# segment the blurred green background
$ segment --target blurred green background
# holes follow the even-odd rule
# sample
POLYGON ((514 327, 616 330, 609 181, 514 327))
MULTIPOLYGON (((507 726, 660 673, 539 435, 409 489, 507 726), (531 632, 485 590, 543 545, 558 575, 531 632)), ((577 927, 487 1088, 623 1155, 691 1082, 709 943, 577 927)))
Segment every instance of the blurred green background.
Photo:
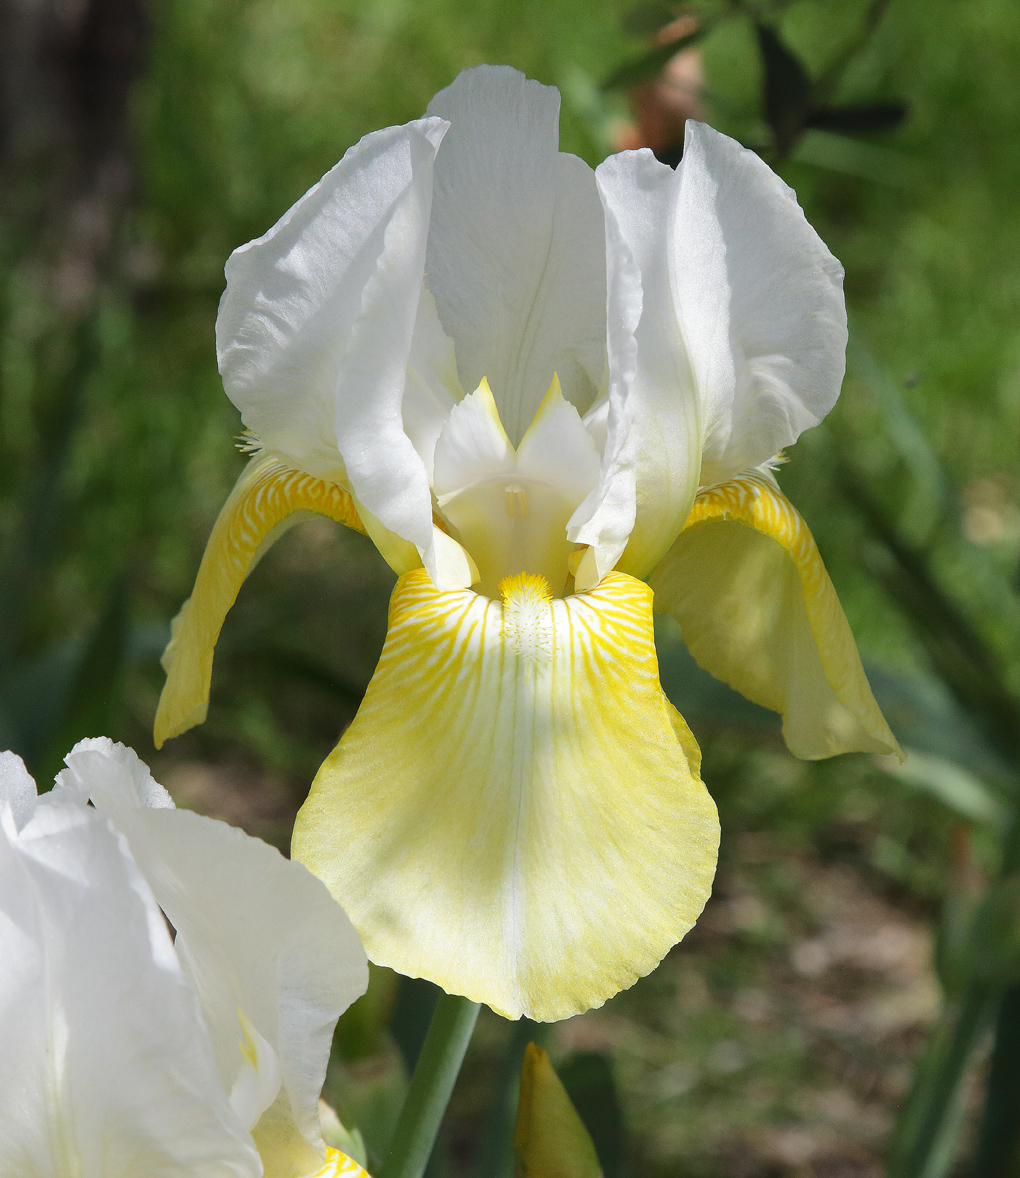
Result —
MULTIPOLYGON (((365 132, 420 116, 432 94, 470 64, 505 61, 562 90, 562 146, 594 164, 616 148, 649 140, 649 120, 691 112, 758 149, 796 190, 810 220, 845 266, 851 330, 848 377, 837 410, 797 444, 779 480, 812 526, 890 723, 912 754, 903 769, 862 756, 806 765, 784 752, 774 718, 742 702, 693 666, 673 625, 660 628, 663 683, 705 747, 705 780, 720 806, 725 837, 716 893, 700 925, 655 973, 602 1009, 551 1029, 545 1039, 613 1175, 858 1178, 880 1174, 1014 1174, 1016 1141, 1001 1125, 1020 1118, 1020 1028, 1010 1003, 1020 966, 1014 827, 1020 751, 1020 110, 1020 7, 1009 0, 634 5, 632 0, 432 0, 156 0, 95 0, 77 9, 1 10, 4 76, 0 253, 0 746, 14 748, 47 780, 75 739, 101 731, 134 746, 181 803, 233 820, 282 846, 314 771, 354 713, 382 643, 391 574, 366 539, 318 519, 289 532, 245 585, 218 647, 208 723, 155 753, 150 737, 170 619, 188 594, 209 529, 244 461, 233 443, 242 426, 216 375, 212 332, 227 254, 265 230, 365 132)), ((330 1092, 378 1151, 403 1074, 394 1043, 413 1053, 424 993, 377 976, 371 998, 339 1033, 330 1092)), ((513 1091, 504 1057, 524 1047, 494 1015, 481 1021, 435 1172, 497 1174, 502 1110, 513 1091)))

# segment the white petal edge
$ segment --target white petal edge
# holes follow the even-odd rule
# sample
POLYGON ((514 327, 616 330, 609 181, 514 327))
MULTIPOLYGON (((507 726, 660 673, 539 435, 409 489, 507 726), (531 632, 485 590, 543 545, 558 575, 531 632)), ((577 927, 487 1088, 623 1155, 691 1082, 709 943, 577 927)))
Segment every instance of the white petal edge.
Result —
POLYGON ((383 245, 361 294, 361 305, 336 373, 335 396, 336 437, 351 487, 356 497, 383 526, 415 545, 430 573, 434 566, 432 507, 427 467, 404 430, 402 411, 412 340, 421 296, 432 195, 432 177, 435 154, 447 124, 435 119, 421 122, 425 132, 407 131, 409 181, 397 200, 383 232, 383 245))
POLYGON ((30 817, 35 807, 36 799, 36 787, 21 758, 12 751, 2 751, 0 755, 0 806, 9 806, 15 829, 20 829, 30 817))
POLYGON ((0 1106, 4 1111, 4 1131, 0 1135, 0 1173, 103 1177, 115 1173, 144 1173, 155 1178, 254 1178, 263 1171, 251 1138, 233 1114, 222 1087, 190 983, 183 977, 162 915, 124 845, 104 818, 59 788, 39 800, 21 832, 15 836, 0 822, 0 992, 0 1106))
POLYGON ((669 246, 670 277, 679 320, 703 410, 705 437, 701 486, 713 485, 766 461, 825 416, 837 399, 845 368, 846 320, 841 267, 806 220, 792 190, 755 154, 706 125, 688 120, 669 246))
POLYGON ((359 939, 347 917, 322 884, 301 865, 286 859, 274 848, 223 822, 172 808, 151 809, 151 798, 168 797, 133 751, 103 738, 79 742, 68 756, 59 783, 84 792, 123 834, 161 907, 177 931, 176 951, 195 984, 226 1091, 232 1090, 241 1069, 239 1010, 275 1050, 295 1124, 313 1147, 320 1147, 317 1106, 336 1018, 367 987, 367 961, 359 939))

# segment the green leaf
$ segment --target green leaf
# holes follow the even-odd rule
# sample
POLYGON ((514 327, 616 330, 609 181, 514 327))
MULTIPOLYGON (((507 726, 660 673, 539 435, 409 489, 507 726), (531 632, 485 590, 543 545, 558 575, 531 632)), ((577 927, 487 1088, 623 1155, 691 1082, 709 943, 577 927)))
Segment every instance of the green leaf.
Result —
POLYGON ((593 1142, 544 1050, 531 1042, 526 1049, 521 1078, 521 1087, 514 1143, 516 1161, 515 1178, 603 1178, 593 1142))
POLYGON ((940 983, 948 998, 956 998, 962 995, 972 979, 973 973, 972 939, 975 918, 980 902, 980 896, 960 886, 954 886, 943 903, 936 935, 934 958, 935 969, 940 983))
POLYGON ((1013 1178, 1020 1162, 1020 1118, 1016 1115, 1020 1106, 1020 987, 1012 987, 1003 996, 998 1009, 995 1044, 988 1078, 986 1100, 977 1153, 971 1173, 986 1178, 1013 1178))
POLYGON ((1020 982, 1020 874, 1011 874, 991 887, 975 916, 971 941, 974 975, 979 981, 995 987, 1002 987, 1020 982))
POLYGON ((623 1112, 616 1086, 611 1058, 602 1051, 580 1051, 573 1054, 561 1063, 558 1073, 566 1091, 590 1135, 606 1178, 619 1178, 624 1173, 627 1154, 626 1130, 623 1112))
POLYGON ((59 771, 66 753, 82 738, 103 735, 115 735, 116 718, 120 707, 125 659, 128 643, 128 602, 125 579, 121 576, 110 587, 103 611, 74 671, 70 684, 63 716, 52 734, 39 771, 39 780, 48 781, 59 771))
POLYGON ((888 762, 885 769, 889 774, 909 785, 930 794, 956 813, 969 821, 988 826, 1001 833, 1005 831, 1009 818, 1009 810, 979 778, 955 762, 904 747, 907 757, 903 764, 888 762))

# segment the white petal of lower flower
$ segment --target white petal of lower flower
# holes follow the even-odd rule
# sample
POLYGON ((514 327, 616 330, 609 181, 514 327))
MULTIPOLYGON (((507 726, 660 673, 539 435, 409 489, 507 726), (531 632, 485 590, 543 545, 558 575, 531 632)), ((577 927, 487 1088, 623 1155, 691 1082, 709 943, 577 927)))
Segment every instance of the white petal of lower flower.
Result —
POLYGON ((0 810, 6 804, 10 809, 15 829, 19 829, 27 821, 35 807, 36 797, 36 787, 21 758, 11 751, 2 751, 0 755, 0 810))
POLYGON ((0 1173, 22 1178, 257 1178, 263 1171, 251 1138, 232 1112, 224 1092, 191 986, 180 970, 163 916, 121 840, 102 817, 77 792, 58 789, 41 799, 17 836, 0 822, 0 1139, 0 1173))
POLYGON ((558 152, 559 93, 507 67, 483 66, 463 72, 429 104, 428 113, 448 119, 451 126, 436 158, 432 219, 429 234, 426 277, 447 334, 454 340, 462 385, 471 390, 487 377, 512 444, 520 442, 556 371, 566 396, 584 412, 601 384, 605 360, 605 268, 602 215, 591 169, 576 157, 558 152))
POLYGON ((794 194, 757 155, 701 123, 688 121, 683 161, 678 169, 679 191, 669 243, 673 294, 704 414, 705 444, 700 485, 708 486, 763 463, 823 418, 837 400, 845 367, 846 321, 841 267, 806 220, 794 194))
MULTIPOLYGON (((320 1146, 317 1106, 336 1018, 367 986, 367 962, 357 934, 326 888, 301 865, 283 858, 274 848, 222 822, 172 808, 151 809, 149 800, 161 790, 132 751, 103 738, 80 742, 66 759, 68 767, 57 780, 82 791, 121 831, 163 910, 177 931, 176 952, 195 983, 225 1089, 232 1092, 239 1073, 251 1062, 238 1046, 244 1041, 239 1013, 274 1049, 293 1121, 312 1146, 320 1146)), ((268 1068, 277 1064, 266 1056, 268 1068)))

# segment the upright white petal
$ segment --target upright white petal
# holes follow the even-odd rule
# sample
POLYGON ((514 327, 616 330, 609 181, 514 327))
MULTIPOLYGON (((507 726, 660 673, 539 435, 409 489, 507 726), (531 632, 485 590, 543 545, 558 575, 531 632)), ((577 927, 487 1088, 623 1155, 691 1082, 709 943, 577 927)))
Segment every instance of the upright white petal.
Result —
POLYGON ((670 288, 667 243, 677 197, 677 175, 646 150, 616 154, 599 166, 596 176, 605 212, 608 283, 607 313, 610 382, 606 445, 599 485, 571 520, 573 540, 594 546, 598 576, 604 575, 627 548, 619 567, 637 576, 645 576, 675 539, 697 491, 701 441, 701 414, 670 288))
POLYGON ((428 112, 450 121, 450 128, 437 155, 426 281, 435 296, 442 325, 455 344, 462 386, 471 390, 487 377, 512 444, 519 443, 557 372, 566 398, 584 412, 601 384, 605 360, 605 269, 602 214, 591 169, 578 158, 558 151, 559 93, 507 67, 483 66, 463 72, 429 104, 428 112))
POLYGON ((433 461, 437 440, 452 409, 465 396, 459 382, 453 343, 443 330, 432 293, 425 287, 421 294, 412 340, 401 410, 404 430, 425 465, 430 482, 433 478, 433 461))
POLYGON ((434 157, 446 126, 440 119, 428 118, 366 136, 264 236, 236 250, 225 267, 228 281, 217 322, 217 351, 226 391, 262 444, 299 470, 340 481, 347 477, 357 497, 388 527, 424 549, 432 542, 427 472, 401 426, 401 402, 424 265, 434 157))
POLYGON ((846 323, 841 267, 806 220, 792 190, 751 151, 704 125, 689 120, 670 239, 670 269, 674 298, 704 414, 705 441, 701 485, 711 485, 764 462, 823 418, 837 399, 845 367, 846 323))
MULTIPOLYGON (((169 798, 132 751, 105 739, 81 741, 67 758, 68 769, 58 779, 83 791, 124 835, 159 904, 177 931, 176 951, 194 981, 226 1091, 233 1092, 247 1061, 237 1046, 250 1025, 258 1035, 247 1036, 255 1055, 262 1041, 273 1050, 263 1061, 270 1074, 277 1065, 294 1122, 311 1146, 320 1146, 317 1106, 336 1018, 367 986, 367 962, 361 944, 347 917, 318 879, 271 847, 222 822, 165 806, 169 798)), ((260 1112, 276 1095, 266 1090, 252 1105, 260 1112)), ((250 1077, 242 1081, 251 1089, 263 1091, 250 1077)))
POLYGON ((162 915, 122 840, 79 794, 58 788, 38 802, 18 833, 7 810, 0 827, 0 1174, 43 1178, 255 1178, 263 1172, 254 1145, 227 1102, 190 982, 182 974, 162 915))

